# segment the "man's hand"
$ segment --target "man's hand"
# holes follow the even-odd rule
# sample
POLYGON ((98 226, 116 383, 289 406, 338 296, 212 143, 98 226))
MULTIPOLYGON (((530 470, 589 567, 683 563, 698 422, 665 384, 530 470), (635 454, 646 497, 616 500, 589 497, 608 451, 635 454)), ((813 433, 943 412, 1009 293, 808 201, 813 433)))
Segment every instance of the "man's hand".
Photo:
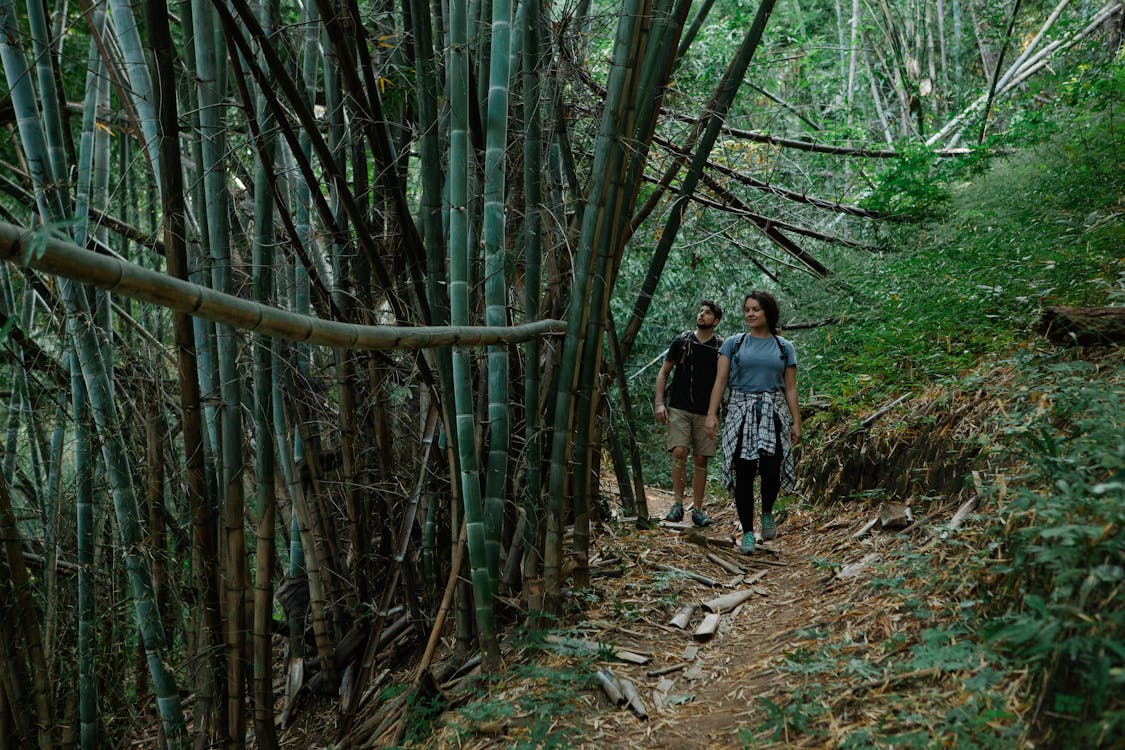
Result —
POLYGON ((654 412, 656 421, 661 424, 667 424, 668 420, 667 411, 664 404, 656 404, 654 407, 654 412))

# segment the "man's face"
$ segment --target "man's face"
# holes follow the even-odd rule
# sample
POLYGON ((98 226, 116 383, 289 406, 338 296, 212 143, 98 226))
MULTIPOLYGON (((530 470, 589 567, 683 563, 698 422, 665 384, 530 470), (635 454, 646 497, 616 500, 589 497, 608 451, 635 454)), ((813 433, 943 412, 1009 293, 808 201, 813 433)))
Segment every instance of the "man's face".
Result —
POLYGON ((697 317, 697 328, 706 330, 714 328, 718 322, 712 309, 705 305, 700 307, 697 317))

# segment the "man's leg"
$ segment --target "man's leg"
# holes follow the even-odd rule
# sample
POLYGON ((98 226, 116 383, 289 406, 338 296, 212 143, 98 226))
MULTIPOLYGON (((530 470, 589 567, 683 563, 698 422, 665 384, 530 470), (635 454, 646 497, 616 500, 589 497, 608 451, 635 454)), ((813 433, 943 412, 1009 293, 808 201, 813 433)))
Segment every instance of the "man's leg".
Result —
POLYGON ((685 488, 686 460, 688 450, 686 446, 674 446, 670 450, 672 461, 672 478, 674 501, 664 520, 675 522, 682 521, 684 514, 683 504, 685 488))
POLYGON ((672 479, 673 493, 676 501, 682 503, 685 497, 686 477, 686 461, 688 453, 688 446, 677 446, 671 449, 672 463, 672 479))
POLYGON ((708 475, 708 470, 709 456, 704 456, 696 455, 694 458, 694 468, 692 481, 693 505, 696 508, 702 508, 702 504, 706 488, 706 483, 708 475))

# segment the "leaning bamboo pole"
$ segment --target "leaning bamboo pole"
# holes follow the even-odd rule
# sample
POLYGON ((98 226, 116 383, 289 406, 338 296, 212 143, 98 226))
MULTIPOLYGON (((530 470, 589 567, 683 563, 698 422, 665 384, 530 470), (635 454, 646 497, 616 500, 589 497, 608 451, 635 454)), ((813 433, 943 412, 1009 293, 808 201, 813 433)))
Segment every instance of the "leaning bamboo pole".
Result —
POLYGON ((150 270, 116 257, 89 252, 63 240, 51 237, 44 231, 32 231, 0 221, 0 259, 25 267, 94 285, 130 298, 153 303, 203 319, 281 339, 322 346, 364 350, 412 350, 451 346, 478 346, 499 343, 522 343, 531 339, 565 332, 565 322, 551 319, 511 326, 373 326, 323 320, 260 304, 150 270))

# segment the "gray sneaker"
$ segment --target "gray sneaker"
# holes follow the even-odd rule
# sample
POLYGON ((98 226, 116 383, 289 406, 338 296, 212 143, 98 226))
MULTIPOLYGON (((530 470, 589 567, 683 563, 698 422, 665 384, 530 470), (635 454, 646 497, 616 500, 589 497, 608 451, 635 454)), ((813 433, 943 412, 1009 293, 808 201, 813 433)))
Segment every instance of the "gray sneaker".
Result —
POLYGON ((743 533, 740 548, 740 552, 745 555, 749 555, 753 553, 755 549, 755 538, 753 532, 743 533))
POLYGON ((692 509, 691 516, 694 525, 701 528, 710 525, 711 521, 703 512, 699 507, 692 509))
POLYGON ((776 525, 772 514, 768 513, 763 513, 761 518, 762 532, 762 536, 763 540, 771 540, 776 538, 777 534, 776 525))
POLYGON ((677 501, 670 508, 664 520, 672 522, 679 522, 683 520, 684 516, 684 510, 682 502, 677 501))

